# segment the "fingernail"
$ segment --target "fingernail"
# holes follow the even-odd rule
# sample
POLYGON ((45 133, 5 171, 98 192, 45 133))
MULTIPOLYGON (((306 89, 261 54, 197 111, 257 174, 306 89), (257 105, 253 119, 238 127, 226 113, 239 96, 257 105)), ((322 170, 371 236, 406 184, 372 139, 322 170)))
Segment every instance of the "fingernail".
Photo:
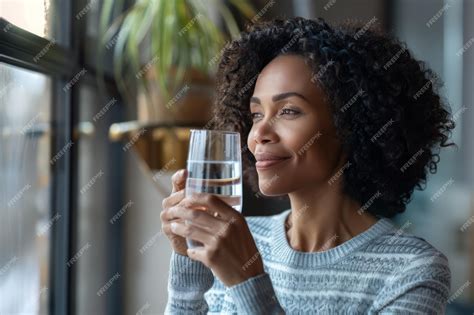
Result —
POLYGON ((177 227, 177 223, 176 222, 172 222, 170 226, 171 230, 174 231, 175 231, 177 227))
POLYGON ((184 169, 180 171, 180 175, 181 177, 185 175, 186 169, 184 169))

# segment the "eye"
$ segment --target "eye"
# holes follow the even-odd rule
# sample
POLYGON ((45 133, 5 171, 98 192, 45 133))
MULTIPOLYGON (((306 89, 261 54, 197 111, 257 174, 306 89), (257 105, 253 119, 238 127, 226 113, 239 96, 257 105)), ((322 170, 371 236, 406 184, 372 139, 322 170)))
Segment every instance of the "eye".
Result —
POLYGON ((282 109, 281 113, 284 114, 286 113, 291 115, 293 116, 297 116, 295 115, 299 114, 299 112, 295 110, 287 108, 283 109, 282 109))
POLYGON ((251 113, 250 115, 252 120, 256 119, 255 118, 255 115, 261 114, 256 112, 255 113, 251 113))
MULTIPOLYGON (((301 113, 300 112, 296 110, 288 108, 284 108, 286 109, 282 109, 280 113, 282 115, 296 116, 301 113)), ((252 121, 254 121, 256 117, 256 115, 260 115, 260 113, 256 112, 250 114, 252 121)))

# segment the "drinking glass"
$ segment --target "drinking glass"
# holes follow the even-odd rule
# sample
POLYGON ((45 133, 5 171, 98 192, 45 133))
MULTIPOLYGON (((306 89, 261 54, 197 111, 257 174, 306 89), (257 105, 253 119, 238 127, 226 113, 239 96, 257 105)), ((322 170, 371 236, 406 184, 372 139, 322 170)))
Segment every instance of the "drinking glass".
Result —
MULTIPOLYGON (((187 168, 188 174, 185 187, 185 196, 187 197, 194 193, 207 193, 216 195, 237 211, 241 212, 242 202, 242 180, 241 145, 240 134, 236 132, 216 130, 191 129, 187 162, 187 168)), ((202 243, 186 238, 188 248, 204 245, 202 243)))

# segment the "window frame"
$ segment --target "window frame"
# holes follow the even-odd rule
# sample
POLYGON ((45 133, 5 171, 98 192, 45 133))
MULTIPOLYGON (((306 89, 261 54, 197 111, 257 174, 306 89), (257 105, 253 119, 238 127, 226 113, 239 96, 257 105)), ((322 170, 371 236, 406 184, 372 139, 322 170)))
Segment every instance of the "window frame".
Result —
MULTIPOLYGON (((44 56, 35 62, 34 57, 45 47, 53 41, 36 35, 16 26, 0 16, 0 62, 46 75, 52 78, 51 131, 51 152, 58 152, 71 141, 75 143, 74 128, 78 123, 80 100, 80 84, 75 84, 68 91, 62 88, 84 67, 87 71, 83 79, 90 85, 99 86, 95 76, 98 72, 95 64, 88 63, 85 56, 88 39, 86 33, 86 19, 74 19, 76 13, 86 6, 89 1, 83 0, 52 0, 57 8, 54 13, 60 16, 60 25, 54 25, 53 29, 60 29, 62 33, 55 35, 55 42, 44 56)), ((63 157, 51 166, 51 209, 50 216, 60 215, 62 219, 57 221, 51 228, 50 252, 49 299, 48 303, 49 313, 54 315, 76 314, 74 278, 74 267, 69 268, 66 263, 74 254, 77 231, 75 209, 78 209, 75 194, 77 190, 78 157, 77 146, 72 146, 70 150, 65 151, 63 157)), ((106 308, 108 314, 122 314, 121 299, 116 300, 121 294, 121 286, 116 286, 107 297, 106 308)), ((121 227, 119 225, 108 232, 107 239, 114 257, 119 257, 122 244, 121 227)), ((106 73, 104 77, 105 87, 120 99, 113 76, 106 73)), ((113 259, 108 259, 106 268, 121 269, 122 265, 113 259)), ((121 170, 117 162, 112 162, 116 170, 121 170)), ((113 188, 119 189, 117 182, 112 184, 113 188)), ((124 8, 131 2, 125 1, 124 8)))

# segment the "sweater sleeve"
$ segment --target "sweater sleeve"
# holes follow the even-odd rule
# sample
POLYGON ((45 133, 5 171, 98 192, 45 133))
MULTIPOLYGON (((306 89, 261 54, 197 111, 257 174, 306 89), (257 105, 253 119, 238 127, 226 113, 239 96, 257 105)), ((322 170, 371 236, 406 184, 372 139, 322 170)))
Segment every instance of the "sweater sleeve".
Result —
POLYGON ((436 252, 429 255, 424 255, 416 258, 396 272, 391 278, 389 283, 382 291, 379 295, 379 299, 375 302, 375 309, 383 314, 387 313, 392 314, 445 314, 446 305, 451 298, 449 298, 451 283, 451 275, 448 260, 443 254, 436 252))
POLYGON ((235 304, 238 314, 285 314, 285 313, 277 298, 269 275, 266 273, 250 278, 243 282, 228 288, 227 292, 231 297, 235 304))
POLYGON ((208 305, 204 297, 204 293, 212 287, 214 280, 214 276, 211 270, 198 261, 193 260, 186 256, 178 254, 173 251, 171 255, 168 284, 168 299, 164 314, 207 314, 208 310, 208 305))

